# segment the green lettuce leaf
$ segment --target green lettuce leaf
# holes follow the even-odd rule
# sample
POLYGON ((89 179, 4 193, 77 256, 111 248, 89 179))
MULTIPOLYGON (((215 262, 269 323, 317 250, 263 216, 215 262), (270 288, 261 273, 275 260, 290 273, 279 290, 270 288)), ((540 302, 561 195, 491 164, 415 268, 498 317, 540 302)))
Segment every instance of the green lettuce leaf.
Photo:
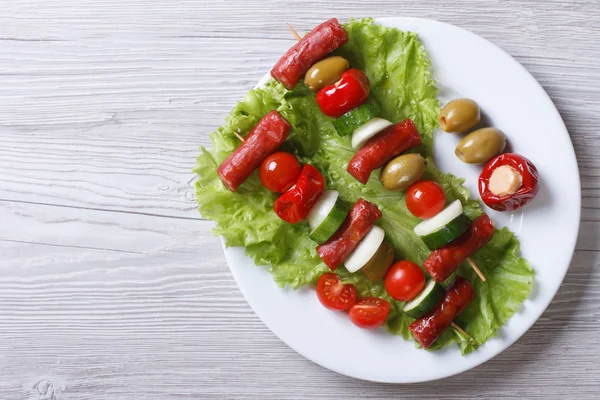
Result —
MULTIPOLYGON (((338 135, 331 119, 322 114, 314 99, 314 94, 301 83, 290 92, 272 80, 265 87, 252 90, 234 108, 222 127, 211 134, 212 150, 201 149, 195 170, 198 176, 196 185, 199 210, 204 217, 216 222, 215 234, 223 236, 227 246, 244 246, 247 254, 259 265, 267 266, 277 284, 296 288, 316 281, 321 274, 328 270, 316 253, 316 244, 308 238, 309 228, 306 223, 291 225, 279 219, 272 210, 276 196, 263 187, 255 171, 236 193, 226 190, 216 174, 217 166, 240 144, 235 134, 245 135, 270 110, 278 110, 294 127, 283 148, 293 153, 303 162, 312 164, 321 171, 327 182, 327 187, 338 191, 349 208, 360 196, 378 205, 384 215, 378 223, 386 232, 387 239, 394 245, 399 259, 409 259, 421 264, 430 252, 412 230, 419 221, 405 208, 404 193, 385 191, 374 172, 367 185, 360 184, 346 172, 345 167, 355 151, 351 148, 350 137, 338 135)), ((426 157, 426 178, 435 180, 442 185, 449 201, 460 199, 468 216, 473 219, 482 212, 478 201, 472 199, 461 178, 439 172, 432 160, 433 133, 439 111, 435 82, 431 76, 429 59, 416 34, 378 26, 370 19, 349 21, 345 26, 350 38, 349 42, 335 53, 349 59, 352 66, 364 70, 371 81, 371 100, 379 105, 381 117, 397 122, 409 117, 414 121, 423 139, 423 145, 413 150, 426 157)), ((488 279, 482 283, 468 266, 462 265, 458 272, 472 282, 477 294, 476 298, 456 321, 470 334, 471 339, 450 328, 431 348, 438 349, 457 342, 463 354, 473 351, 490 337, 511 317, 531 291, 533 272, 527 261, 519 257, 519 242, 509 230, 505 228, 496 232, 492 241, 472 257, 488 279)), ((336 272, 347 282, 353 283, 361 296, 375 296, 387 299, 393 305, 386 324, 389 331, 407 339, 411 337, 408 327, 413 320, 401 311, 403 304, 388 297, 381 281, 370 281, 361 271, 351 274, 341 266, 336 272)))

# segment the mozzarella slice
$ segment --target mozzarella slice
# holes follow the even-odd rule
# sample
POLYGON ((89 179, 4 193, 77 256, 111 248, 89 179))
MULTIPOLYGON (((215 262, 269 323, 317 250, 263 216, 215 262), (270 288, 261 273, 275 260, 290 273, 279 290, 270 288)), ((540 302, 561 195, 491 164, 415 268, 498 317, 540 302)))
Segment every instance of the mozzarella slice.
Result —
POLYGON ((339 192, 332 190, 326 190, 321 196, 317 202, 312 208, 309 213, 307 217, 308 222, 311 230, 315 230, 327 217, 331 211, 334 207, 339 196, 339 192))
POLYGON ((460 200, 455 200, 443 210, 433 217, 422 222, 416 226, 415 225, 414 232, 419 236, 426 236, 442 228, 455 219, 463 213, 463 208, 460 200))
POLYGON ((373 118, 361 126, 354 130, 351 143, 353 148, 357 149, 361 147, 370 139, 388 127, 393 125, 391 122, 381 118, 373 118))
POLYGON ((363 267, 373 256, 376 253, 384 239, 385 233, 383 229, 377 226, 373 226, 373 227, 362 240, 350 255, 344 262, 344 264, 347 270, 352 273, 357 271, 363 267))

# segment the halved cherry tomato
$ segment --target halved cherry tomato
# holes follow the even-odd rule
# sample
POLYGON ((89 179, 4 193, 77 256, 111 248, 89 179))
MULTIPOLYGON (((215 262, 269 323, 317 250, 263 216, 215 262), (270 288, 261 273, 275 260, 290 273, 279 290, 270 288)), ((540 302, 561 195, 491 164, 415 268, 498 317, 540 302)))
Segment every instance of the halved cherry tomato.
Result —
POLYGON ((259 170, 259 177, 264 186, 270 191, 278 193, 282 193, 290 189, 296 182, 301 172, 300 164, 294 155, 287 152, 280 151, 269 155, 262 163, 259 170))
POLYGON ((390 308, 390 304, 386 300, 375 297, 363 297, 350 309, 349 314, 350 320, 357 326, 366 329, 372 329, 381 326, 386 320, 388 316, 390 308))
POLYGON ((396 300, 401 301, 408 301, 412 300, 421 292, 425 285, 425 275, 419 266, 415 263, 407 260, 403 260, 398 262, 391 266, 386 275, 384 281, 384 285, 389 295, 396 300))
POLYGON ((412 185, 407 189, 406 196, 406 204, 409 211, 418 218, 424 219, 433 217, 437 214, 444 208, 446 201, 446 197, 444 192, 440 185, 433 181, 423 180, 412 185))
POLYGON ((356 302, 356 288, 351 284, 342 284, 339 276, 333 273, 325 273, 319 278, 316 289, 319 300, 326 308, 334 310, 343 311, 352 307, 356 302))

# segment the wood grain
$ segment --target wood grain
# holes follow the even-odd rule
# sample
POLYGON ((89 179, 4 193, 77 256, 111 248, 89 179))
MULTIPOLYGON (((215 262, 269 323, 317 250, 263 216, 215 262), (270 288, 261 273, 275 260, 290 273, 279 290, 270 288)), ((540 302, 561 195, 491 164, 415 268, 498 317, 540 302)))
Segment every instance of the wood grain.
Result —
POLYGON ((0 398, 10 400, 159 399, 458 398, 596 398, 599 389, 600 269, 600 143, 596 132, 600 107, 600 3, 595 0, 559 1, 382 1, 229 1, 63 0, 48 3, 38 0, 7 0, 0 11, 0 347, 0 398), (584 202, 578 246, 567 278, 549 309, 527 334, 503 354, 472 371, 431 384, 402 386, 373 384, 342 377, 307 361, 283 344, 259 320, 245 302, 229 272, 217 240, 210 234, 211 224, 196 213, 192 170, 199 145, 208 145, 207 133, 219 126, 230 109, 293 42, 283 21, 303 32, 332 15, 342 19, 368 16, 403 15, 432 18, 462 26, 496 43, 523 64, 548 91, 568 126, 580 164, 584 202))

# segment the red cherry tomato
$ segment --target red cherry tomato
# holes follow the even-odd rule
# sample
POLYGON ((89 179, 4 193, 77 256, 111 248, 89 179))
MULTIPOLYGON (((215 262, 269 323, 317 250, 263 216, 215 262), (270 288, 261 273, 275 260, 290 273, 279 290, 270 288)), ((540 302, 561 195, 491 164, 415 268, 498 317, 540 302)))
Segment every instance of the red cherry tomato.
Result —
POLYGON ((325 273, 319 278, 316 289, 319 300, 326 308, 334 310, 343 311, 352 307, 356 302, 356 288, 351 284, 342 284, 339 276, 333 273, 325 273))
POLYGON ((386 300, 375 297, 366 297, 361 299, 350 309, 349 314, 350 320, 357 326, 366 329, 372 329, 381 326, 386 320, 388 316, 390 308, 390 304, 386 300))
POLYGON ((370 85, 368 77, 360 70, 352 68, 342 74, 340 80, 333 84, 322 88, 316 95, 315 99, 321 110, 324 114, 331 117, 338 118, 344 114, 364 103, 368 97, 370 89, 370 85))
POLYGON ((391 266, 386 275, 384 281, 384 285, 389 295, 396 300, 401 301, 408 301, 412 300, 421 292, 425 285, 425 275, 419 266, 413 262, 405 260, 398 262, 391 266))
POLYGON ((445 193, 444 192, 440 185, 435 182, 426 180, 422 180, 412 185, 407 189, 406 196, 406 204, 409 211, 418 218, 424 219, 433 217, 437 214, 444 208, 446 201, 445 193))
POLYGON ((300 164, 294 155, 287 152, 283 152, 279 151, 270 155, 264 160, 260 166, 259 173, 260 180, 267 189, 273 192, 282 193, 291 188, 296 182, 300 174, 301 170, 300 164))

